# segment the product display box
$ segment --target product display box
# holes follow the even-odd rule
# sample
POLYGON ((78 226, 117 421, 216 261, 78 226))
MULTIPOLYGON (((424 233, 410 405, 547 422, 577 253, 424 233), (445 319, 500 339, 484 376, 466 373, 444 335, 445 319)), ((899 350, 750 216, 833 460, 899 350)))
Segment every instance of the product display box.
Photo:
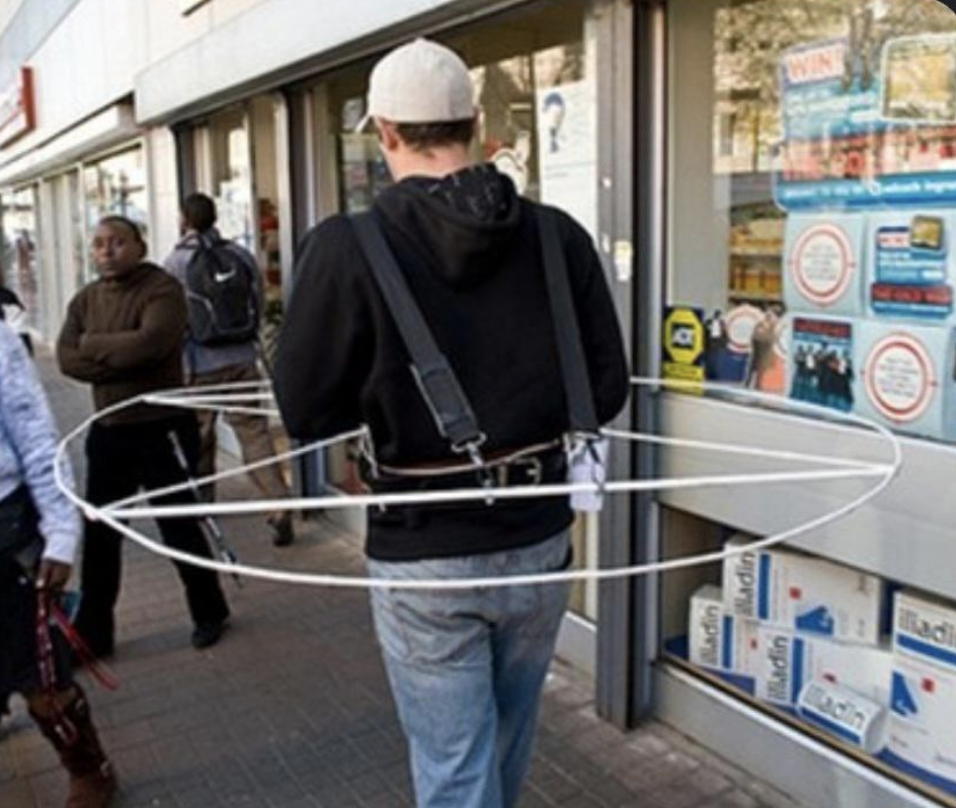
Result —
POLYGON ((859 414, 873 419, 897 431, 942 440, 956 440, 956 382, 954 378, 954 357, 956 353, 956 330, 951 328, 915 326, 901 323, 893 324, 863 321, 858 324, 855 340, 854 363, 856 378, 854 410, 859 414))
POLYGON ((893 617, 893 651, 896 656, 909 658, 918 662, 935 665, 949 672, 956 679, 956 606, 902 589, 895 594, 893 617))
POLYGON ((791 399, 828 407, 843 412, 852 410, 854 403, 854 383, 856 372, 854 364, 854 338, 859 320, 851 318, 835 318, 816 316, 792 315, 788 317, 790 339, 787 392, 791 399))
MULTIPOLYGON (((830 562, 798 553, 775 548, 770 550, 746 551, 727 558, 723 566, 723 591, 726 611, 741 617, 756 619, 767 625, 873 646, 879 645, 880 619, 885 589, 881 578, 830 562)), ((746 537, 737 536, 728 541, 729 546, 738 547, 747 543, 746 537)))
POLYGON ((828 213, 824 215, 791 214, 787 220, 784 254, 784 302, 788 311, 796 313, 822 313, 847 316, 860 316, 864 315, 865 253, 866 218, 861 214, 828 213))
POLYGON ((885 743, 888 712, 886 707, 847 688, 820 680, 814 680, 806 685, 801 692, 797 704, 797 713, 804 720, 852 745, 872 754, 880 751, 885 743))
POLYGON ((915 769, 921 774, 926 773, 943 781, 942 786, 956 788, 956 672, 896 654, 893 668, 892 697, 887 746, 889 753, 915 769))
POLYGON ((758 652, 756 667, 755 695, 760 699, 782 706, 790 707, 797 703, 802 690, 811 681, 823 682, 848 689, 877 704, 885 706, 889 704, 892 674, 893 656, 888 648, 859 646, 795 633, 790 630, 761 626, 757 632, 758 652))
POLYGON ((872 215, 868 218, 866 303, 868 313, 875 318, 905 318, 929 324, 954 324, 953 288, 956 281, 956 215, 935 211, 898 211, 872 215))
POLYGON ((757 657, 757 626, 755 622, 738 617, 725 610, 721 587, 706 585, 696 591, 690 600, 689 641, 689 659, 694 664, 711 669, 751 677, 755 674, 757 657))

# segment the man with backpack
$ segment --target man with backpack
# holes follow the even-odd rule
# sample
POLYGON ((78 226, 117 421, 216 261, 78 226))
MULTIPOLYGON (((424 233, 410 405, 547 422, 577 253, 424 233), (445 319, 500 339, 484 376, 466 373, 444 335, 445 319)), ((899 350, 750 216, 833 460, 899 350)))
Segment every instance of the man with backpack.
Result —
MULTIPOLYGON (((490 165, 474 165, 471 147, 476 125, 473 86, 466 66, 455 53, 433 42, 418 40, 383 57, 372 72, 367 108, 395 183, 379 195, 370 214, 332 217, 311 231, 300 246, 296 285, 279 344, 275 377, 276 397, 288 432, 303 441, 328 437, 366 424, 371 436, 365 459, 365 481, 376 492, 519 486, 562 483, 568 474, 563 437, 588 422, 592 431, 621 411, 628 393, 628 374, 619 325, 601 264, 588 234, 565 213, 519 198, 513 183, 490 165)), ((539 699, 569 595, 567 584, 443 591, 375 588, 371 604, 383 657, 409 749, 418 807, 497 808, 515 805, 530 759, 539 699)), ((495 498, 487 494, 466 502, 368 508, 367 556, 372 577, 400 581, 552 573, 571 565, 569 529, 573 516, 568 497, 495 498)))
MULTIPOLYGON (((258 333, 263 304, 263 291, 260 272, 254 257, 240 245, 223 239, 215 226, 217 215, 215 204, 206 194, 194 193, 185 198, 181 212, 182 238, 165 262, 165 267, 185 288, 189 310, 189 328, 184 351, 184 363, 188 383, 197 386, 255 382, 262 379, 258 368, 258 333)), ((250 464, 268 459, 276 454, 267 418, 243 413, 230 413, 225 416, 241 446, 244 462, 250 464)), ((201 448, 199 474, 204 477, 215 473, 216 448, 216 412, 200 412, 201 448)), ((274 463, 249 472, 262 497, 277 499, 288 497, 290 492, 279 465, 274 463)), ((268 516, 275 547, 287 546, 295 540, 291 512, 281 511, 268 516)))

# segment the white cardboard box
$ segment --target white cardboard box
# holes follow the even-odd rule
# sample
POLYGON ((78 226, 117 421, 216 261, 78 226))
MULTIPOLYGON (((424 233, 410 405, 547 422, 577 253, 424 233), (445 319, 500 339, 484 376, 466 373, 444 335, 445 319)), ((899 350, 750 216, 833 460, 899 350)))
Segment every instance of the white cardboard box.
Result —
POLYGON ((813 680, 804 687, 799 696, 797 712, 804 720, 852 745, 872 754, 881 750, 885 743, 888 711, 886 707, 871 700, 850 689, 819 680, 813 680))
POLYGON ((756 671, 757 649, 757 624, 729 613, 725 610, 720 586, 706 585, 696 591, 690 600, 689 641, 689 658, 692 663, 707 668, 753 677, 756 671))
POLYGON ((911 658, 921 662, 938 666, 949 671, 956 678, 956 606, 906 590, 900 590, 895 594, 893 616, 893 651, 898 656, 911 658))
POLYGON ((893 658, 889 649, 847 644, 826 639, 805 636, 783 629, 761 626, 758 630, 758 645, 759 653, 756 669, 755 695, 760 699, 783 706, 791 706, 797 703, 799 695, 809 681, 818 681, 846 688, 880 705, 889 706, 893 658))
POLYGON ((907 657, 896 656, 894 662, 891 711, 888 734, 888 752, 919 770, 931 774, 956 787, 956 675, 946 669, 907 657))
MULTIPOLYGON (((758 620, 767 625, 873 646, 879 645, 881 610, 885 588, 880 578, 820 559, 776 548, 771 550, 749 551, 729 557, 723 565, 723 589, 727 611, 738 616, 758 620)), ((737 547, 748 542, 743 536, 731 538, 727 545, 737 547)))

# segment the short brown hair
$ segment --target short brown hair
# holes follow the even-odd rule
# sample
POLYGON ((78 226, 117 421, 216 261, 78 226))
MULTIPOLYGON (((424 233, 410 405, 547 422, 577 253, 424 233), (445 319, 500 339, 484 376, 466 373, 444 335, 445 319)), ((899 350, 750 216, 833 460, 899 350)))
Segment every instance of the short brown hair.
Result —
POLYGON ((402 141, 415 151, 426 151, 432 148, 454 145, 460 145, 469 146, 474 137, 476 121, 473 117, 462 120, 432 123, 395 123, 396 131, 402 141))

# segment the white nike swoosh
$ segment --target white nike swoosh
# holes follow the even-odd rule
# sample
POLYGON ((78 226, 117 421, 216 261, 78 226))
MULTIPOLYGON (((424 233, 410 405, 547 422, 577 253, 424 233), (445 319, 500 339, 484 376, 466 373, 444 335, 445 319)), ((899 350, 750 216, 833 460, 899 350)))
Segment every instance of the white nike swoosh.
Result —
POLYGON ((218 283, 222 283, 227 281, 231 279, 236 275, 235 270, 227 273, 214 273, 214 280, 218 283))

